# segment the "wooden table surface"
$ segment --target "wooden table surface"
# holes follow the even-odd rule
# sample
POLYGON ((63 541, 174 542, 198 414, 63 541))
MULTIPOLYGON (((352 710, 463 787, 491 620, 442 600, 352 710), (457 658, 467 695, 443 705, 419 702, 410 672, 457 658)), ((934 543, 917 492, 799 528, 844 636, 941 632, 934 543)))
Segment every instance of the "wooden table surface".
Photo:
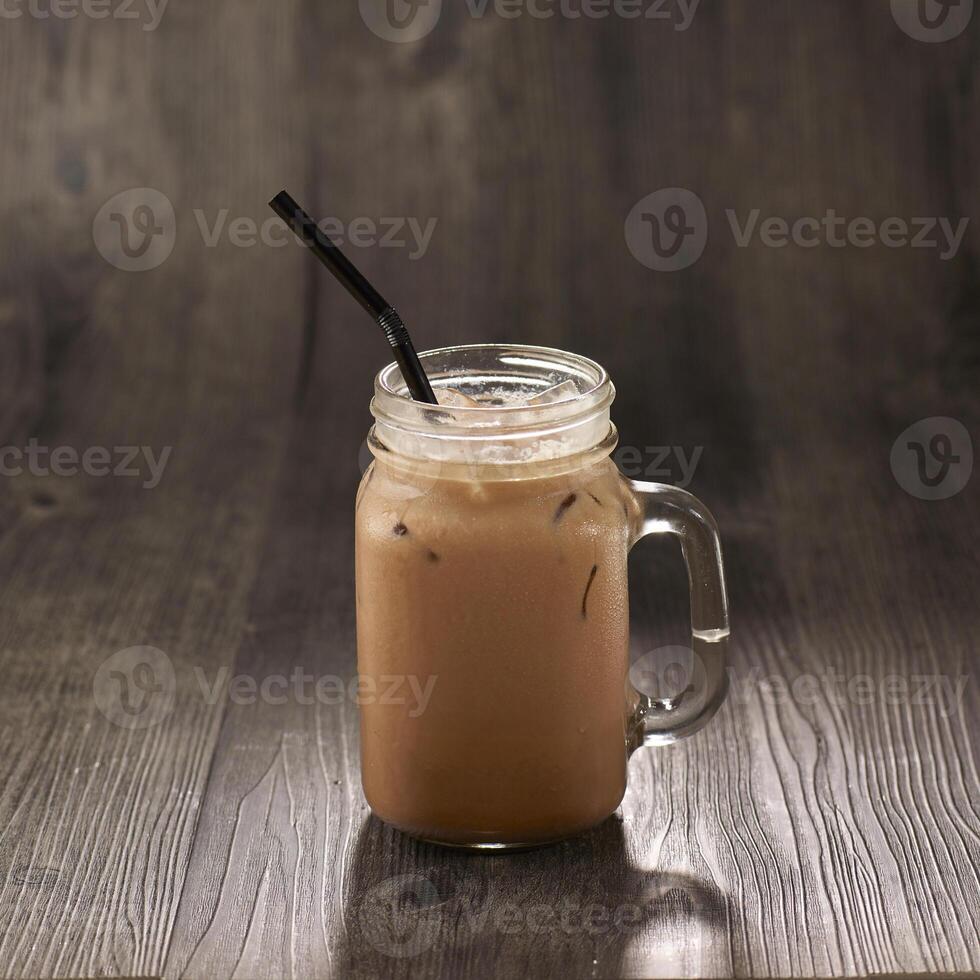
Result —
MULTIPOLYGON (((903 0, 704 0, 687 26, 675 2, 647 8, 675 18, 480 16, 474 4, 448 4, 425 38, 395 44, 367 27, 379 7, 355 2, 179 0, 56 13, 10 0, 0 21, 0 976, 314 977, 849 976, 980 971, 980 512, 967 435, 980 433, 978 229, 947 248, 896 245, 879 227, 888 218, 980 218, 980 17, 947 43, 930 43, 901 29, 903 0), (614 413, 631 466, 689 486, 715 510, 723 534, 732 612, 732 697, 706 731, 672 747, 634 756, 621 812, 591 834, 546 850, 512 856, 464 856, 402 838, 370 817, 359 786, 357 708, 289 695, 284 704, 220 692, 235 677, 355 675, 352 499, 363 465, 371 376, 386 360, 382 338, 338 286, 292 242, 280 247, 249 239, 247 221, 265 222, 266 200, 285 185, 318 216, 335 216, 358 241, 350 254, 402 310, 421 347, 504 339, 582 351, 606 365, 618 386, 614 413), (651 270, 631 253, 623 222, 639 200, 662 188, 685 188, 703 202, 708 232, 704 254, 686 269, 651 270), (814 230, 815 246, 739 238, 751 216, 873 221, 869 248, 814 230), (437 220, 427 245, 413 245, 407 223, 372 246, 364 219, 437 220), (144 668, 115 655, 132 647, 155 648, 144 668), (71 474, 65 453, 104 448, 71 474), (933 456, 922 482, 909 442, 933 456)), ((642 545, 631 564, 635 655, 685 641, 686 590, 680 558, 668 543, 642 545)))

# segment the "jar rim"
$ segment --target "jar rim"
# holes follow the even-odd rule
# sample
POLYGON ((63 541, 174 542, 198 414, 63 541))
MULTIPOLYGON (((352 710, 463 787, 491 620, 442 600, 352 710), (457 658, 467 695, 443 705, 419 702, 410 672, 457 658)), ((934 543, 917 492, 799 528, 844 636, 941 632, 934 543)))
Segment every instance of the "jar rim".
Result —
POLYGON ((616 394, 606 369, 588 357, 552 348, 515 344, 478 344, 445 347, 418 354, 437 396, 451 388, 457 393, 436 406, 411 400, 397 364, 388 364, 376 377, 371 407, 377 440, 397 454, 445 461, 465 459, 475 463, 506 464, 569 456, 590 449, 607 438, 610 428, 609 408, 616 394), (549 392, 553 397, 536 401, 536 396, 549 392), (554 389, 567 386, 568 396, 554 389))
POLYGON ((371 410, 376 419, 387 416, 405 423, 414 418, 422 426, 439 426, 442 431, 474 428, 504 428, 524 421, 528 424, 566 422, 587 407, 593 409, 612 402, 614 390, 606 368, 590 358, 555 348, 534 345, 493 343, 449 346, 420 352, 418 356, 436 392, 451 387, 448 380, 471 382, 481 371, 473 364, 482 357, 495 364, 483 369, 485 379, 502 381, 505 375, 523 382, 530 388, 539 380, 542 391, 565 381, 573 381, 579 389, 568 397, 542 404, 422 405, 411 400, 397 363, 392 361, 376 375, 371 410), (461 370, 454 373, 447 365, 455 362, 461 370), (530 374, 533 368, 539 372, 536 378, 530 374))

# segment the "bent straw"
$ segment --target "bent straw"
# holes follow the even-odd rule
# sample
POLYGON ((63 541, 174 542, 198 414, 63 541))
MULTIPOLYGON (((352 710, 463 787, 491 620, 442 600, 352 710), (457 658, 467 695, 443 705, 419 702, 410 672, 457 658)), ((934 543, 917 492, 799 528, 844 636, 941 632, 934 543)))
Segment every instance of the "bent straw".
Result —
POLYGON ((270 206, 291 228, 300 239, 340 282, 381 327, 389 343, 412 398, 417 401, 432 404, 438 404, 427 377, 422 367, 409 334, 398 313, 374 288, 288 193, 284 189, 270 201, 270 206))

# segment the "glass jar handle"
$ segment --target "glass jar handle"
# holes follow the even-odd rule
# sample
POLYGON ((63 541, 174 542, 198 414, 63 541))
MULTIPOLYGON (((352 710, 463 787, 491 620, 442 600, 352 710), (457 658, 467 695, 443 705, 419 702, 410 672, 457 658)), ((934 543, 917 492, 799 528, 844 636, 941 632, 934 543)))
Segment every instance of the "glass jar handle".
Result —
POLYGON ((636 504, 629 548, 651 534, 673 534, 679 539, 689 578, 692 633, 692 670, 689 684, 682 692, 670 698, 653 698, 628 686, 635 705, 630 726, 630 752, 643 745, 666 744, 691 735, 706 724, 724 701, 728 687, 726 656, 729 627, 726 589, 720 542, 716 523, 708 509, 693 495, 670 485, 627 480, 636 504))

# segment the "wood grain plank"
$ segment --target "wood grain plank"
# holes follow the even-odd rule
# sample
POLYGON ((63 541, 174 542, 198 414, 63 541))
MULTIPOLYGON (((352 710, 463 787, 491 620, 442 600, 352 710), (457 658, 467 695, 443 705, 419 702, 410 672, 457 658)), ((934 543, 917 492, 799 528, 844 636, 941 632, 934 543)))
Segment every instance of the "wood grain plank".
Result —
MULTIPOLYGON (((289 413, 298 356, 302 305, 287 273, 272 292, 257 254, 230 248, 209 253, 194 226, 193 208, 242 208, 289 170, 290 140, 268 145, 281 120, 269 101, 246 97, 290 72, 289 52, 243 66, 215 40, 235 40, 235 20, 176 7, 154 35, 120 20, 7 20, 0 41, 5 78, 0 208, 14 231, 3 236, 4 322, 5 379, 4 445, 89 446, 173 447, 162 482, 151 490, 126 477, 4 476, 0 563, 4 613, 0 630, 4 683, 0 698, 0 735, 5 746, 0 804, 0 974, 12 975, 160 974, 172 927, 223 706, 202 702, 190 667, 227 663, 244 626, 244 598, 251 582, 281 450, 279 434, 289 413), (110 267, 93 248, 92 221, 101 205, 119 191, 148 184, 168 195, 178 213, 173 255, 158 269, 135 274, 110 267), (118 728, 97 711, 92 696, 95 669, 114 651, 146 643, 165 651, 176 669, 176 707, 162 725, 143 731, 118 728)), ((290 8, 279 6, 264 16, 289 20, 290 8)))
MULTIPOLYGON (((135 38, 115 24, 29 24, 0 36, 0 78, 16 87, 1 103, 0 174, 25 178, 41 222, 19 209, 25 188, 0 181, 0 211, 14 222, 0 264, 0 389, 0 434, 80 445, 132 442, 176 447, 164 484, 152 493, 92 480, 9 482, 0 505, 0 593, 3 597, 0 789, 0 974, 128 973, 176 976, 820 976, 966 974, 980 970, 980 696, 975 677, 978 513, 975 483, 950 501, 913 500, 889 472, 891 442, 915 418, 950 414, 978 432, 976 242, 972 227, 954 261, 913 249, 738 248, 724 211, 786 215, 976 215, 976 30, 947 45, 919 45, 897 30, 886 4, 703 4, 687 33, 657 22, 475 19, 455 5, 422 43, 387 45, 364 28, 355 5, 255 4, 175 5, 153 38, 135 38), (407 249, 352 248, 353 258, 402 310, 420 345, 515 339, 594 354, 614 375, 622 442, 703 448, 692 489, 712 505, 723 527, 734 616, 733 695, 714 723, 694 740, 636 756, 619 817, 561 847, 508 857, 461 856, 406 839, 370 818, 358 786, 356 708, 349 703, 236 704, 221 685, 232 678, 354 673, 351 511, 371 375, 384 359, 379 339, 345 295, 297 251, 204 246, 193 209, 263 218, 265 197, 286 184, 319 215, 438 219, 426 255, 410 260, 407 249), (86 228, 99 204, 118 189, 146 182, 166 190, 179 210, 177 248, 162 269, 135 277, 100 266, 86 228), (168 722, 143 734, 116 730, 91 706, 91 672, 107 653, 139 641, 161 646, 178 665, 178 705, 168 722), (662 186, 687 186, 704 200, 712 230, 704 258, 682 274, 659 276, 632 260, 622 222, 637 199, 662 186), (884 699, 886 680, 927 675, 967 686, 922 702, 884 699), (875 693, 866 704, 845 686, 866 675, 875 693), (53 256, 45 228, 63 231, 65 256, 53 256), (209 705, 194 667, 219 688, 209 705), (780 692, 811 677, 810 697, 780 692)), ((676 555, 650 543, 632 563, 636 653, 683 640, 683 581, 676 555)))
MULTIPOLYGON (((846 677, 968 671, 975 573, 946 564, 953 526, 974 538, 976 510, 965 497, 940 514, 906 498, 887 472, 887 454, 913 387, 894 394, 920 337, 893 314, 913 301, 927 319, 933 297, 961 274, 910 254, 819 255, 739 250, 720 233, 703 262, 683 277, 652 277, 621 250, 621 221, 634 200, 661 185, 696 187, 716 222, 726 207, 802 214, 833 206, 852 214, 929 207, 950 198, 927 155, 909 163, 904 152, 937 111, 930 89, 957 101, 948 79, 927 83, 928 53, 896 39, 881 10, 854 15, 838 4, 780 14, 743 4, 703 11, 698 34, 675 43, 618 25, 470 23, 450 13, 441 39, 388 54, 380 77, 363 72, 378 43, 341 12, 321 12, 312 27, 350 39, 341 57, 309 70, 325 90, 354 77, 356 131, 329 101, 321 105, 322 212, 336 201, 358 201, 371 214, 403 201, 442 219, 422 276, 379 250, 363 257, 421 329, 458 341, 519 337, 597 352, 618 380, 623 437, 642 445, 652 417, 670 438, 707 451, 696 487, 715 505, 725 530, 736 619, 736 695, 711 729, 690 743, 636 757, 621 819, 559 849, 507 859, 461 858, 402 838, 366 817, 356 787, 354 712, 311 706, 244 709, 228 714, 197 847, 208 859, 189 883, 167 975, 271 969, 320 975, 832 975, 976 970, 976 922, 953 911, 975 901, 976 745, 966 731, 974 700, 945 717, 937 706, 839 704, 832 691, 808 704, 777 700, 760 681, 842 669, 846 677), (272 887, 289 896, 303 878, 283 856, 304 850, 283 744, 303 745, 297 771, 328 772, 311 776, 307 868, 324 867, 313 943, 300 899, 257 915, 272 887), (563 896, 610 911, 638 904, 640 928, 623 932, 505 931, 494 917, 540 905, 555 911, 563 896), (390 174, 384 147, 428 161, 425 181, 410 167, 390 174), (237 748, 258 731, 263 750, 244 763, 237 748), (331 152, 341 131, 357 170, 331 152), (914 571, 936 568, 927 600, 914 571), (658 352, 637 363, 636 348, 658 352), (831 49, 837 74, 824 71, 831 49)), ((265 576, 253 597, 263 634, 262 654, 247 647, 236 667, 261 672, 314 662, 322 669, 352 668, 347 507, 356 473, 309 457, 306 446, 330 444, 352 455, 359 435, 356 407, 337 403, 330 350, 344 346, 354 371, 373 362, 372 339, 350 331, 342 295, 323 294, 308 406, 288 468, 322 496, 286 487, 289 521, 269 540, 265 576), (312 615, 331 642, 317 656, 312 615)), ((661 605, 676 567, 639 573, 635 599, 672 636, 661 605)), ((973 420, 975 405, 963 385, 950 394, 973 420)), ((936 390, 934 360, 920 370, 922 391, 936 390)))

